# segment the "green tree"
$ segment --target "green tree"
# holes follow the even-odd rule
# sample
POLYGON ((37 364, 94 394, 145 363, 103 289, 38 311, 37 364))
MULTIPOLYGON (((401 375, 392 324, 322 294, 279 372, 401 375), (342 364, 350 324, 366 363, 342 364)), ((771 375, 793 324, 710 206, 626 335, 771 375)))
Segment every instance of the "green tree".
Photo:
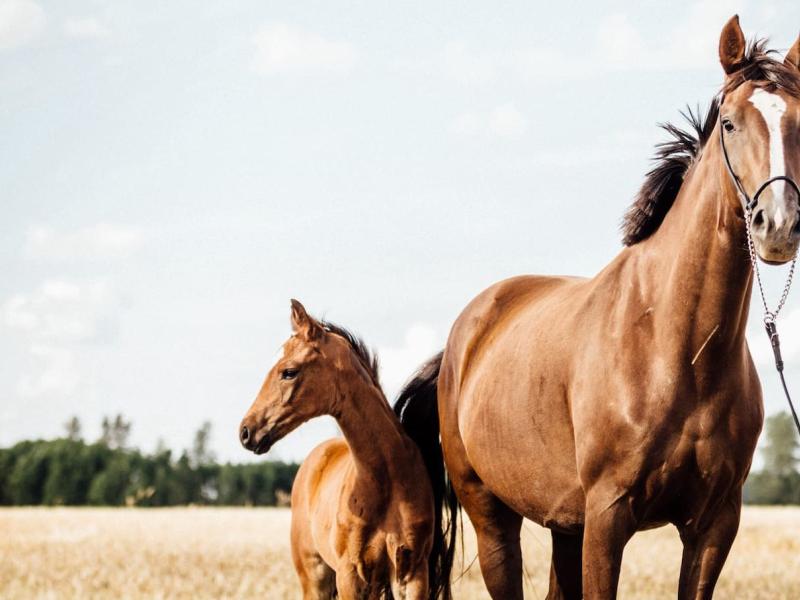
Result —
POLYGON ((101 425, 101 436, 98 442, 112 449, 121 449, 126 448, 132 425, 130 421, 126 421, 122 414, 120 412, 112 419, 104 415, 101 425))
POLYGON ((205 421, 195 433, 190 457, 192 464, 196 467, 214 462, 214 457, 213 453, 210 449, 211 425, 210 421, 205 421))
POLYGON ((797 470, 798 461, 797 456, 798 443, 797 434, 792 417, 786 412, 770 416, 766 421, 766 443, 762 451, 764 466, 760 472, 752 473, 745 486, 744 496, 745 502, 757 504, 787 504, 800 502, 800 475, 797 470))
POLYGON ((783 412, 768 417, 766 421, 766 429, 767 443, 763 450, 764 462, 764 470, 779 476, 789 476, 796 473, 798 441, 794 422, 790 414, 783 412))
POLYGON ((123 505, 131 483, 131 466, 129 458, 123 454, 117 454, 106 466, 104 470, 94 477, 89 488, 87 499, 90 504, 99 505, 123 505))
POLYGON ((79 418, 76 416, 72 416, 64 425, 67 439, 77 441, 82 439, 81 434, 81 424, 79 418))

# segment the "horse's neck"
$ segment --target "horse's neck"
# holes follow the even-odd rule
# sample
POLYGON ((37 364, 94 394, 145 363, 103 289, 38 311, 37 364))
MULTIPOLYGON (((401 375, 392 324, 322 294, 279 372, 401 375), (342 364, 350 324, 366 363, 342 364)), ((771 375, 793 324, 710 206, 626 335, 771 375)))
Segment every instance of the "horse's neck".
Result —
POLYGON ((396 460, 400 460, 405 452, 401 427, 380 390, 373 384, 360 377, 348 378, 347 386, 342 389, 337 412, 334 416, 348 444, 359 474, 379 481, 392 471, 396 460))
POLYGON ((691 347, 696 348, 713 337, 716 345, 721 343, 729 349, 743 344, 748 311, 752 279, 742 218, 735 213, 737 202, 734 189, 722 164, 718 138, 712 137, 701 159, 688 175, 679 194, 658 230, 651 239, 641 244, 641 277, 645 278, 659 305, 670 317, 663 325, 673 333, 678 327, 691 347))

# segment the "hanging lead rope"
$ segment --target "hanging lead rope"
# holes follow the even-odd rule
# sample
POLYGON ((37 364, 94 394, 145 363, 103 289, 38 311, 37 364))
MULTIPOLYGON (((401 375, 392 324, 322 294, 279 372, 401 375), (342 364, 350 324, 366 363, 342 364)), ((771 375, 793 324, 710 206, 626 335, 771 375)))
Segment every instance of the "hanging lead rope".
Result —
POLYGON ((800 433, 800 420, 789 393, 784 374, 784 366, 780 349, 780 342, 777 330, 776 320, 787 299, 792 282, 798 256, 797 252, 791 262, 785 286, 775 310, 771 311, 768 306, 760 273, 751 230, 753 211, 757 205, 761 193, 770 185, 776 181, 783 180, 793 189, 800 203, 800 189, 797 184, 792 178, 785 176, 772 177, 761 184, 751 200, 745 190, 741 181, 734 171, 728 155, 724 137, 721 106, 724 102, 724 95, 719 102, 720 109, 718 122, 719 136, 725 165, 745 209, 746 234, 750 261, 755 274, 764 311, 763 322, 772 347, 776 366, 798 433, 800 433))
POLYGON ((776 320, 787 299, 792 282, 797 260, 797 255, 792 259, 784 288, 778 303, 774 311, 770 310, 767 304, 751 233, 752 209, 749 204, 745 212, 747 241, 750 261, 755 274, 764 311, 764 325, 771 344, 775 360, 775 364, 798 432, 800 434, 800 420, 792 401, 786 382, 784 374, 784 365, 781 354, 779 337, 776 324, 776 320))

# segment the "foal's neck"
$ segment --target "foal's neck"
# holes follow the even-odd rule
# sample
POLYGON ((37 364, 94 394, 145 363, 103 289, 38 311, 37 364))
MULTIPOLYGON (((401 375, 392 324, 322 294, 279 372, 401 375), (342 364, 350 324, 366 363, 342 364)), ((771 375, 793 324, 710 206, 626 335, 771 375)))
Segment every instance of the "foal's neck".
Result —
POLYGON ((718 136, 712 135, 702 157, 687 175, 684 185, 658 231, 641 248, 650 267, 646 276, 656 278, 650 282, 659 292, 660 301, 671 317, 665 326, 675 331, 678 327, 691 347, 703 352, 702 345, 712 341, 717 349, 729 351, 743 346, 749 307, 752 279, 742 215, 737 213, 738 199, 722 163, 718 136))
POLYGON ((380 480, 389 472, 393 472, 393 467, 398 461, 402 462, 405 453, 404 438, 401 427, 378 385, 360 374, 346 378, 340 389, 340 396, 335 417, 348 444, 359 474, 380 480))

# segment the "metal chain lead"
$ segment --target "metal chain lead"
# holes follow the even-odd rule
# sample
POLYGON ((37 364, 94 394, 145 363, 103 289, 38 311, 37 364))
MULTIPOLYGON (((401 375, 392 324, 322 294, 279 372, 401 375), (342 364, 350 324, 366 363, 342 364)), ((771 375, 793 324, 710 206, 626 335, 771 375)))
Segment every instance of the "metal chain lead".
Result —
POLYGON ((747 242, 750 260, 755 273, 757 282, 764 311, 764 323, 774 323, 779 313, 783 307, 788 297, 792 282, 798 256, 797 252, 791 262, 784 288, 777 305, 774 311, 770 311, 767 303, 764 289, 758 265, 757 258, 751 231, 752 210, 749 206, 745 212, 747 242))

